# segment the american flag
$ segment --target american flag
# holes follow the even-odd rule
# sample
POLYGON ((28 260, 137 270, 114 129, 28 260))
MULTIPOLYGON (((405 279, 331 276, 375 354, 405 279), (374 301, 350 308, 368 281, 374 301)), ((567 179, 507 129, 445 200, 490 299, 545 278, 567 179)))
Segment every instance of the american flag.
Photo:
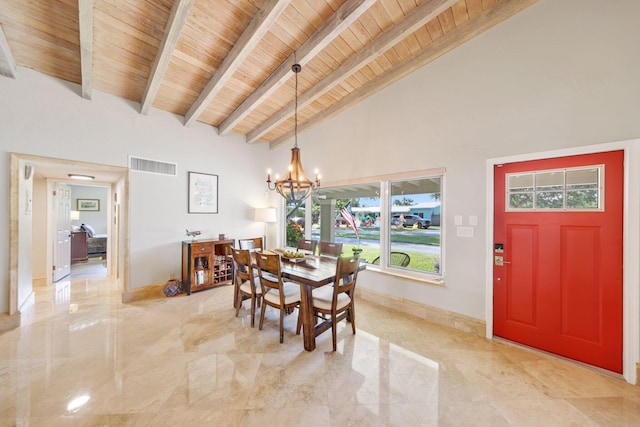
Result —
POLYGON ((357 239, 359 238, 359 234, 357 226, 354 218, 348 209, 348 204, 346 208, 345 206, 341 211, 341 215, 350 226, 351 226, 355 233, 355 235, 357 239))

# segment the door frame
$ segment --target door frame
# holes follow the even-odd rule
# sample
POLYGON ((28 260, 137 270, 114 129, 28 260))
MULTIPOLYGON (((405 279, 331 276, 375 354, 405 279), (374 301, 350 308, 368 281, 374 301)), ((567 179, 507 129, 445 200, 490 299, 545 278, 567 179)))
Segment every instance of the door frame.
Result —
POLYGON ((623 229, 623 346, 622 352, 623 360, 623 376, 627 382, 635 385, 638 379, 637 365, 640 361, 640 209, 640 139, 629 140, 541 152, 524 154, 488 159, 486 166, 486 184, 487 206, 485 268, 485 306, 486 338, 493 340, 493 250, 492 252, 494 229, 494 167, 499 164, 519 162, 619 150, 624 150, 623 229))
MULTIPOLYGON (((118 281, 119 288, 126 292, 129 288, 129 224, 128 220, 129 198, 129 168, 101 164, 16 153, 10 153, 10 205, 9 222, 10 226, 9 241, 9 316, 20 315, 18 304, 19 271, 23 263, 30 264, 19 256, 18 251, 21 242, 31 250, 31 239, 25 240, 25 236, 21 236, 20 229, 20 216, 19 209, 21 198, 26 197, 19 191, 20 174, 25 163, 34 164, 37 171, 38 166, 47 167, 63 170, 75 167, 90 168, 97 171, 108 172, 118 176, 111 182, 101 182, 109 188, 108 194, 112 203, 108 206, 113 207, 114 185, 120 186, 120 195, 118 199, 120 218, 114 218, 113 210, 108 216, 109 220, 108 232, 110 239, 114 234, 113 226, 118 227, 117 236, 117 241, 109 243, 110 250, 110 257, 116 258, 111 260, 111 267, 115 266, 117 270, 108 272, 115 276, 118 281), (114 220, 118 221, 115 225, 114 220)), ((48 284, 50 279, 51 256, 49 247, 46 254, 48 284)), ((49 194, 51 187, 49 183, 54 181, 71 183, 63 179, 58 178, 48 180, 47 189, 49 194)), ((50 224, 47 223, 47 239, 49 239, 50 224)))

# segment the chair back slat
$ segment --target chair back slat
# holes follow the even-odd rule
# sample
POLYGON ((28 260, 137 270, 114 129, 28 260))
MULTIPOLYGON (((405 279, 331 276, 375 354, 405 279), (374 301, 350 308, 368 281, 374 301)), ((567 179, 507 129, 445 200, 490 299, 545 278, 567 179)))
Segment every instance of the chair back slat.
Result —
POLYGON ((262 237, 254 237, 256 238, 238 239, 239 248, 248 250, 253 251, 260 251, 264 250, 262 237))
POLYGON ((355 288, 359 267, 360 257, 357 255, 352 257, 342 257, 338 259, 336 270, 336 275, 334 285, 334 292, 333 299, 334 306, 340 293, 348 293, 350 297, 353 297, 353 293, 355 288))
POLYGON ((341 256, 342 250, 342 243, 338 243, 325 241, 319 241, 319 251, 320 255, 327 255, 337 257, 341 256))
POLYGON ((250 252, 247 250, 235 249, 235 247, 232 251, 233 260, 235 264, 236 283, 240 285, 246 281, 250 281, 253 290, 253 271, 251 267, 251 261, 250 252))
POLYGON ((312 254, 316 253, 317 246, 318 244, 318 240, 309 239, 305 239, 303 238, 298 240, 297 247, 298 250, 302 249, 308 251, 312 254))
POLYGON ((282 280, 281 271, 280 256, 277 254, 272 254, 260 253, 255 256, 258 269, 259 278, 264 294, 271 289, 276 289, 281 295, 282 280))
MULTIPOLYGON (((283 282, 281 272, 281 264, 280 255, 273 253, 259 252, 254 254, 258 270, 258 275, 263 297, 263 304, 261 312, 259 329, 261 330, 264 322, 266 307, 268 305, 280 310, 280 343, 283 343, 284 335, 284 330, 283 326, 285 311, 288 309, 292 309, 300 305, 300 297, 299 286, 293 283, 283 282), (277 304, 273 295, 277 293, 277 304)), ((298 311, 298 325, 296 333, 299 333, 300 324, 299 309, 298 311)))
POLYGON ((236 248, 232 248, 231 253, 234 264, 234 280, 235 284, 234 305, 236 309, 236 317, 238 316, 242 303, 245 298, 250 298, 251 302, 251 327, 254 327, 255 309, 256 303, 260 303, 262 296, 262 287, 257 284, 256 278, 252 264, 250 251, 236 248), (246 284, 249 284, 249 290, 246 289, 246 284))

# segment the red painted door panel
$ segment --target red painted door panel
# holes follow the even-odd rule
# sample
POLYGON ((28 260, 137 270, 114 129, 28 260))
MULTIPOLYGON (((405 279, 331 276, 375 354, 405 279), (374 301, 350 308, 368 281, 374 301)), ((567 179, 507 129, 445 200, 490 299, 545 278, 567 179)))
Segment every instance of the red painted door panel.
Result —
POLYGON ((497 336, 619 373, 622 373, 622 291, 623 151, 609 152, 500 165, 495 168, 494 244, 503 244, 503 252, 497 251, 493 255, 503 256, 505 263, 501 266, 494 264, 494 332, 497 336), (553 170, 604 164, 604 211, 506 211, 506 174, 553 170))

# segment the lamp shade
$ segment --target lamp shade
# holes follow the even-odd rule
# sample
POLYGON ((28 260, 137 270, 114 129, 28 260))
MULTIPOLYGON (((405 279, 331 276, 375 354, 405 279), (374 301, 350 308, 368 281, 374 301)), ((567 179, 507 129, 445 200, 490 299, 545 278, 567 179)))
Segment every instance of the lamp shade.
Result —
POLYGON ((255 221, 263 222, 267 223, 276 222, 276 209, 267 207, 268 208, 255 208, 255 221))
POLYGON ((73 220, 79 220, 80 218, 80 212, 76 210, 71 210, 70 213, 70 219, 73 220))

